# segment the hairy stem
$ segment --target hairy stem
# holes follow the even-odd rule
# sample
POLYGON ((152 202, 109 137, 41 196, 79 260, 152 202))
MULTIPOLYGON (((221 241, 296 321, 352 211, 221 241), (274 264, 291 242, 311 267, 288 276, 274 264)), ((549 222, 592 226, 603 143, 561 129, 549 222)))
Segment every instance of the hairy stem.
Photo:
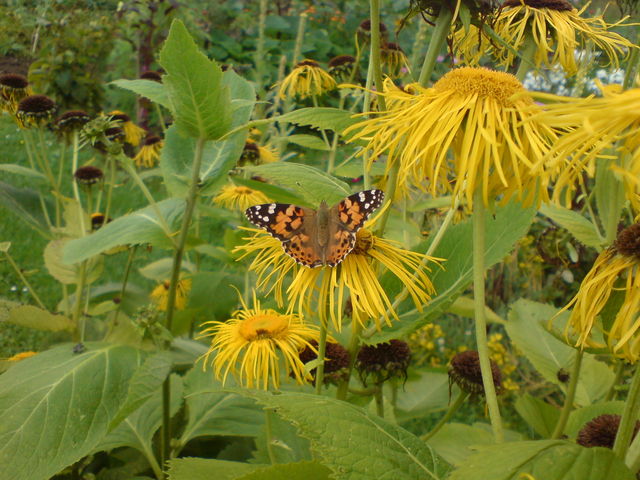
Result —
POLYGON ((426 442, 436 434, 453 416, 457 412, 464 402, 469 394, 461 390, 459 394, 454 403, 449 406, 449 408, 445 414, 438 422, 431 431, 421 437, 421 441, 422 440, 426 442))
POLYGON ((437 18, 435 27, 431 37, 428 49, 424 59, 418 81, 423 86, 427 86, 429 82, 439 54, 444 44, 449 33, 453 16, 452 12, 447 8, 441 8, 437 18))
POLYGON ((625 459, 633 434, 637 418, 638 412, 640 408, 640 367, 636 364, 634 373, 625 404, 618 431, 613 448, 614 455, 623 460, 625 459))
POLYGON ((560 416, 552 434, 550 439, 557 439, 561 438, 573 407, 580 372, 583 355, 583 351, 579 348, 576 352, 573 368, 570 375, 569 383, 563 407, 561 411, 560 416))

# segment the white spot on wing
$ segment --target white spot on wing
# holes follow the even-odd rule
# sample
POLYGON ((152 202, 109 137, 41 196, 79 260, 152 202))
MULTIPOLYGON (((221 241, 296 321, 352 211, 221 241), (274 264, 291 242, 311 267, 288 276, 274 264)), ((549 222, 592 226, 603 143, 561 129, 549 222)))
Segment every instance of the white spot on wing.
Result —
POLYGON ((268 213, 270 214, 274 214, 275 212, 276 204, 271 204, 270 206, 269 204, 268 213))
POLYGON ((263 221, 267 222, 269 221, 269 217, 267 216, 263 216, 262 219, 263 221))
POLYGON ((259 205, 255 207, 255 210, 258 211, 261 209, 261 205, 259 205))

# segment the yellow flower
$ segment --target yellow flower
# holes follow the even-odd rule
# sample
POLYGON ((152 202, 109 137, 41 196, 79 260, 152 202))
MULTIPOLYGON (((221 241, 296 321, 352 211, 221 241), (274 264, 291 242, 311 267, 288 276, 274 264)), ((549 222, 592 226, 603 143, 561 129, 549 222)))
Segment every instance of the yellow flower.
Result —
POLYGON ((388 42, 381 48, 381 58, 383 63, 387 66, 390 76, 395 77, 399 76, 403 67, 406 68, 408 65, 408 60, 402 48, 396 43, 388 42))
POLYGON ((249 308, 241 297, 242 308, 234 312, 231 318, 225 322, 213 321, 204 323, 211 326, 201 332, 201 336, 214 336, 211 346, 204 356, 206 366, 211 353, 216 353, 212 363, 216 377, 225 382, 230 372, 237 377, 241 385, 251 388, 260 388, 267 389, 269 383, 278 390, 280 379, 280 362, 283 361, 288 374, 292 374, 298 383, 302 383, 310 376, 304 372, 304 366, 298 354, 306 348, 316 351, 311 342, 318 339, 318 332, 314 326, 305 324, 300 316, 291 314, 283 315, 272 309, 263 309, 253 293, 253 308, 249 308))
POLYGON ((607 30, 621 23, 607 24, 602 17, 584 18, 580 16, 588 6, 587 3, 579 12, 567 0, 507 0, 491 25, 494 31, 504 40, 504 44, 483 37, 474 25, 466 31, 463 27, 454 34, 454 47, 469 65, 477 65, 484 52, 489 53, 496 57, 501 66, 508 67, 514 63, 517 53, 524 49, 531 31, 536 48, 534 59, 535 67, 551 66, 559 63, 570 76, 578 72, 575 56, 575 50, 585 48, 588 43, 592 43, 604 53, 615 67, 619 67, 619 55, 624 54, 625 49, 634 48, 633 44, 618 34, 607 30))
POLYGON ((402 249, 392 242, 373 235, 367 230, 360 230, 357 234, 356 246, 337 266, 312 268, 299 265, 283 251, 281 242, 262 230, 246 229, 255 233, 245 245, 240 246, 235 249, 243 253, 242 258, 251 254, 256 254, 249 268, 257 273, 259 287, 273 291, 279 306, 284 304, 284 286, 287 275, 291 271, 293 279, 286 290, 289 311, 316 313, 324 325, 330 318, 336 330, 341 330, 344 306, 350 298, 353 320, 363 323, 371 318, 380 329, 380 317, 389 325, 392 318, 399 319, 394 306, 378 279, 379 272, 373 262, 377 261, 400 280, 420 312, 435 290, 425 271, 427 261, 438 260, 422 254, 402 249))
POLYGON ((573 98, 537 93, 533 95, 543 100, 553 102, 544 106, 544 112, 538 116, 541 120, 567 132, 559 138, 549 154, 553 159, 550 163, 557 177, 554 192, 554 200, 559 201, 563 196, 565 204, 570 204, 583 173, 595 176, 595 160, 599 157, 612 158, 609 149, 620 141, 619 159, 615 162, 611 160, 611 168, 619 172, 622 176, 629 199, 638 211, 640 206, 637 195, 640 190, 638 176, 640 169, 640 89, 636 88, 623 91, 612 88, 603 88, 603 97, 573 98))
POLYGON ((556 135, 552 129, 540 121, 527 121, 539 110, 520 82, 512 75, 483 68, 464 67, 447 72, 432 88, 424 88, 414 83, 400 90, 388 78, 383 86, 388 110, 346 129, 345 134, 356 131, 349 140, 368 140, 366 148, 372 153, 370 162, 387 151, 387 172, 399 163, 397 182, 399 192, 405 194, 410 183, 436 196, 453 191, 453 196, 465 196, 468 207, 472 208, 472 197, 476 188, 481 188, 485 205, 489 205, 497 195, 503 195, 504 202, 515 195, 527 204, 547 200, 548 173, 542 161, 556 135))
POLYGON ((633 363, 640 360, 640 223, 636 223, 620 232, 613 246, 600 254, 591 269, 582 282, 576 295, 559 313, 573 307, 566 329, 575 332, 578 336, 576 346, 585 347, 610 348, 614 355, 633 363), (598 319, 613 294, 620 295, 620 307, 613 318, 603 317, 599 323, 598 319), (597 336, 592 333, 594 328, 600 331, 597 336))
POLYGON ((296 96, 302 99, 309 97, 319 96, 327 92, 336 88, 336 83, 334 79, 313 60, 306 59, 296 65, 290 74, 284 78, 279 89, 279 95, 281 99, 292 98, 296 96))
POLYGON ((118 126, 119 126, 123 129, 125 136, 125 142, 126 142, 134 146, 138 146, 146 134, 145 130, 134 123, 128 115, 121 111, 116 110, 109 113, 110 118, 116 121, 118 126))
POLYGON ((237 186, 230 184, 223 187, 221 193, 214 198, 214 203, 218 204, 229 209, 236 209, 243 211, 251 206, 270 202, 270 199, 262 192, 243 186, 237 186))
POLYGON ((138 167, 143 167, 152 168, 159 160, 161 151, 164 145, 163 141, 159 136, 153 135, 148 135, 145 140, 143 145, 133 159, 135 163, 138 167))
POLYGON ((33 356, 37 354, 39 352, 29 351, 24 351, 26 352, 21 352, 12 356, 12 357, 7 358, 6 360, 10 362, 17 362, 33 356))
MULTIPOLYGON (((178 280, 178 283, 176 292, 175 307, 176 310, 183 310, 186 306, 187 302, 187 298, 192 286, 192 280, 188 278, 178 280)), ((151 292, 150 296, 156 303, 159 311, 167 311, 168 297, 170 282, 167 280, 160 284, 151 292)))

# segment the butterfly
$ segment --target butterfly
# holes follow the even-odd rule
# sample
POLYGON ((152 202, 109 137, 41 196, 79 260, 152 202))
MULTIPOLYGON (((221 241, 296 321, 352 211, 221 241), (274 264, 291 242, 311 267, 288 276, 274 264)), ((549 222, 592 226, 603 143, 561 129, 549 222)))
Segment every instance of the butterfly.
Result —
POLYGON ((356 233, 363 225, 371 213, 381 206, 385 192, 375 189, 358 192, 345 198, 330 208, 324 200, 317 210, 291 204, 263 204, 250 207, 244 212, 250 222, 264 229, 274 237, 281 241, 284 251, 298 263, 307 267, 334 266, 340 263, 353 249, 356 241, 356 233))

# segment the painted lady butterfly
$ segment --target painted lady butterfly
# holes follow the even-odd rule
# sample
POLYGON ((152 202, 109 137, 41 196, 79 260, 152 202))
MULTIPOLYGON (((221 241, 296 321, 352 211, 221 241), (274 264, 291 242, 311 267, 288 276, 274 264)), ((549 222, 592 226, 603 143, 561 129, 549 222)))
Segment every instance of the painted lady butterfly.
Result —
POLYGON ((300 264, 312 268, 326 265, 331 267, 339 264, 354 247, 356 239, 356 233, 363 225, 371 213, 383 203, 384 191, 372 189, 350 195, 330 208, 324 200, 317 210, 290 204, 265 204, 253 206, 246 210, 245 214, 250 222, 266 230, 281 242, 285 252, 300 264))

